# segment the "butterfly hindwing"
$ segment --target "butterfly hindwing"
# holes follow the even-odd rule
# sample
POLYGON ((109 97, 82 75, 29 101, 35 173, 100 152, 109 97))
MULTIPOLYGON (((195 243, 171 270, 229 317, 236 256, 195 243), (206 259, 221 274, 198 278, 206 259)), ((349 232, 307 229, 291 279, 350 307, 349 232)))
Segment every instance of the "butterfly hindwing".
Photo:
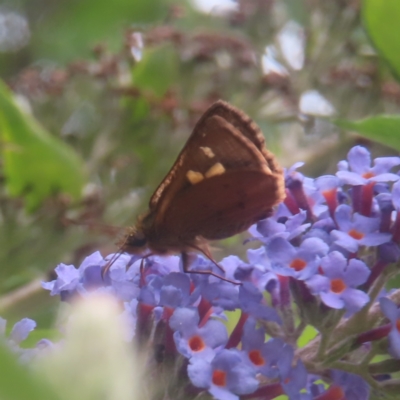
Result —
POLYGON ((180 238, 184 241, 185 237, 190 238, 201 236, 208 240, 214 240, 229 237, 241 232, 257 221, 269 216, 277 200, 268 195, 276 190, 276 182, 271 176, 259 170, 250 168, 237 171, 228 171, 223 174, 209 178, 185 190, 181 191, 167 209, 162 220, 155 226, 160 236, 169 235, 180 238))

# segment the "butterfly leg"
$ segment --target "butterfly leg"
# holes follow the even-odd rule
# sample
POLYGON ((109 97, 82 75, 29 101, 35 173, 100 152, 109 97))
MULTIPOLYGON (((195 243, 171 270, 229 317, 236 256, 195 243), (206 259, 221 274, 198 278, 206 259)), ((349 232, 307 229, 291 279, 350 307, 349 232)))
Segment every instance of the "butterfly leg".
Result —
POLYGON ((144 275, 144 263, 147 258, 154 255, 153 253, 150 253, 142 257, 140 265, 140 281, 141 285, 143 285, 145 284, 144 275))
POLYGON ((225 273, 225 271, 213 258, 209 249, 208 245, 203 244, 198 246, 193 244, 192 244, 188 247, 190 247, 200 252, 207 258, 219 269, 224 273, 225 273))
MULTIPOLYGON (((227 282, 237 285, 242 285, 242 283, 240 282, 234 281, 217 274, 210 270, 200 271, 195 270, 191 270, 189 267, 193 260, 193 255, 190 254, 186 252, 182 252, 181 255, 182 259, 183 269, 185 273, 192 273, 204 275, 210 275, 227 282)), ((217 265, 222 271, 224 271, 214 260, 210 259, 213 263, 217 265)))
POLYGON ((121 256, 123 252, 124 251, 120 250, 118 252, 114 254, 110 261, 108 261, 106 265, 102 268, 101 275, 102 279, 104 280, 106 275, 110 269, 111 267, 115 262, 121 256))

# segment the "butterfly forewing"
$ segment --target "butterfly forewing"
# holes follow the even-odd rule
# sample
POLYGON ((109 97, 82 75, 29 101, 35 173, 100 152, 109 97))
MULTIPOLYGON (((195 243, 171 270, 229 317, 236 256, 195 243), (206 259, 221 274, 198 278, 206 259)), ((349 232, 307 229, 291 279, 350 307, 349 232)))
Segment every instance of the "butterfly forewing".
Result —
POLYGON ((158 237, 171 237, 189 241, 198 235, 208 239, 218 239, 228 237, 244 230, 256 221, 269 215, 272 207, 283 198, 283 176, 281 170, 274 161, 274 157, 264 148, 264 140, 255 124, 241 112, 223 102, 217 102, 199 121, 172 169, 153 196, 150 205, 154 211, 154 234, 158 237))
MULTIPOLYGON (((173 166, 150 199, 150 210, 155 210, 161 198, 169 192, 169 197, 173 197, 172 193, 176 193, 179 183, 185 181, 183 173, 185 169, 191 170, 187 163, 191 162, 192 158, 198 156, 202 158, 196 160, 201 163, 204 159, 198 150, 207 151, 199 148, 209 147, 203 143, 206 136, 206 140, 212 142, 213 152, 217 151, 220 157, 227 156, 224 158, 229 158, 228 165, 232 163, 238 166, 240 162, 240 154, 236 155, 227 150, 230 142, 229 137, 219 135, 216 137, 210 136, 210 132, 214 136, 218 127, 213 128, 213 124, 209 122, 216 116, 221 118, 238 132, 240 133, 243 138, 247 138, 258 150, 256 158, 258 159, 260 155, 265 159, 272 172, 278 177, 282 177, 282 171, 275 159, 274 155, 265 148, 265 143, 263 135, 258 127, 246 114, 227 103, 220 100, 212 105, 203 115, 197 123, 185 146, 182 150, 173 166), (211 132, 207 131, 211 125, 211 132)), ((217 160, 217 158, 207 160, 209 165, 217 160)), ((283 187, 283 177, 279 181, 282 193, 283 187)))
MULTIPOLYGON (((181 163, 176 172, 173 179, 166 188, 157 204, 155 222, 157 226, 161 224, 169 210, 178 197, 195 186, 203 187, 202 182, 215 176, 222 175, 229 171, 241 171, 249 168, 262 171, 268 174, 271 172, 264 158, 255 145, 225 120, 218 116, 212 116, 205 121, 196 133, 196 143, 192 143, 192 147, 186 147, 186 152, 181 153, 180 158, 181 163)), ((215 192, 209 193, 210 197, 218 194, 218 187, 215 192)), ((187 207, 193 206, 197 209, 196 202, 192 205, 188 204, 187 207)))
POLYGON ((139 219, 137 227, 131 229, 121 245, 122 250, 132 253, 142 252, 144 242, 153 255, 179 251, 184 254, 191 249, 199 250, 212 260, 206 241, 229 237, 246 229, 255 222, 270 215, 273 206, 284 199, 284 182, 283 173, 273 155, 265 147, 263 135, 255 123, 241 111, 222 101, 218 101, 208 109, 200 119, 172 168, 151 197, 148 213, 139 219))

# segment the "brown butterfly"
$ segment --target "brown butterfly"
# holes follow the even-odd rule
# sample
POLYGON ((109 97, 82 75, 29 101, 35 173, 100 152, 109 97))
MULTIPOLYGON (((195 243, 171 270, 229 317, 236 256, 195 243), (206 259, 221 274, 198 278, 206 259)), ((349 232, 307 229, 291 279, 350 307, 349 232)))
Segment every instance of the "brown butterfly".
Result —
MULTIPOLYGON (((223 278, 210 271, 189 271, 190 260, 189 253, 194 250, 202 253, 221 269, 211 256, 208 241, 226 238, 246 230, 254 223, 271 215, 273 207, 285 198, 283 172, 273 154, 266 149, 264 138, 260 129, 246 114, 227 103, 220 100, 213 104, 198 121, 192 133, 173 166, 150 199, 149 211, 140 217, 135 227, 129 228, 126 236, 120 244, 120 253, 141 254, 149 249, 151 255, 179 252, 182 254, 183 267, 186 272, 205 273, 223 278)), ((104 273, 110 268, 108 264, 104 273)))

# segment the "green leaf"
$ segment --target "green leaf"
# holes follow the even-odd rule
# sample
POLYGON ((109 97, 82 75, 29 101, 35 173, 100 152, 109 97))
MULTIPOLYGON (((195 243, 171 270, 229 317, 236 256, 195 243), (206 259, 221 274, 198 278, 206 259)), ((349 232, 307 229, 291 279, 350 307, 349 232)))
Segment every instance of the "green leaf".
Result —
POLYGON ((377 50, 389 64, 395 75, 400 79, 400 41, 398 40, 400 31, 399 25, 400 17, 400 2, 397 0, 364 0, 362 12, 364 23, 369 36, 377 50))
POLYGON ((147 49, 144 51, 143 58, 133 69, 133 81, 134 85, 143 90, 148 90, 157 96, 161 98, 175 81, 177 76, 178 66, 178 61, 175 49, 170 45, 166 45, 155 48, 147 49))
POLYGON ((33 375, 32 371, 19 364, 15 357, 9 350, 5 348, 3 343, 0 343, 0 398, 3 400, 53 400, 60 399, 46 384, 46 383, 33 375))
POLYGON ((333 121, 338 127, 349 130, 355 131, 362 136, 397 150, 400 151, 400 115, 378 115, 375 116, 356 121, 340 120, 333 121))
POLYGON ((0 133, 2 140, 2 150, 4 162, 4 172, 6 179, 6 188, 12 197, 23 196, 26 202, 26 210, 31 211, 38 207, 43 200, 57 192, 66 193, 76 200, 81 194, 84 181, 83 164, 73 149, 51 135, 34 120, 32 116, 23 113, 14 102, 12 95, 5 85, 0 80, 0 133))

